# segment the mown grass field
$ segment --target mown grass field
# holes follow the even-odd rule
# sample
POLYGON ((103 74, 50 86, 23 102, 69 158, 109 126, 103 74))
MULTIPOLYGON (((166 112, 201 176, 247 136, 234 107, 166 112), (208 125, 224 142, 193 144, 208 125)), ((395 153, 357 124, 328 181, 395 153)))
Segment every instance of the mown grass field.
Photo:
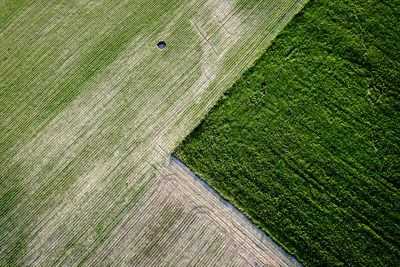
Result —
POLYGON ((247 215, 258 225, 292 253, 304 264, 317 266, 336 265, 359 266, 398 266, 400 262, 400 196, 399 192, 400 170, 400 46, 400 1, 339 1, 318 0, 309 2, 301 12, 293 19, 249 70, 233 85, 202 122, 184 141, 174 153, 202 178, 247 215))
POLYGON ((92 1, 88 0, 36 1, 0 1, 0 266, 33 265, 87 265, 92 266, 115 265, 196 265, 296 264, 295 260, 268 241, 262 241, 246 222, 229 210, 219 213, 217 198, 194 183, 191 176, 186 177, 177 167, 170 166, 168 152, 194 128, 222 93, 248 66, 292 16, 303 6, 304 0, 200 0, 163 0, 159 1, 135 0, 92 1), (163 39, 168 46, 161 51, 156 44, 163 39))

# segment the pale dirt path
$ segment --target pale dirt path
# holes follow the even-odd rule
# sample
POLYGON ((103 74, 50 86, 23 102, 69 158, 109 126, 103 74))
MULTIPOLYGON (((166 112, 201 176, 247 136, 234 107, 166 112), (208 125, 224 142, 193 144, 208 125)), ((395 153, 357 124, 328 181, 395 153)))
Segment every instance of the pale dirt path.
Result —
POLYGON ((0 219, 0 264, 59 265, 186 265, 289 265, 298 264, 234 210, 205 188, 174 160, 170 162, 168 154, 193 128, 222 93, 255 58, 276 34, 301 7, 305 0, 232 1, 228 0, 176 1, 102 1, 63 1, 56 5, 33 3, 18 10, 1 30, 0 49, 7 51, 9 59, 0 62, 0 85, 2 110, 0 114, 1 167, 1 195, 17 188, 12 208, 0 219), (51 112, 46 105, 53 102, 64 108, 51 112), (168 47, 161 51, 154 45, 162 38, 168 47), (56 102, 62 98, 69 102, 56 102))

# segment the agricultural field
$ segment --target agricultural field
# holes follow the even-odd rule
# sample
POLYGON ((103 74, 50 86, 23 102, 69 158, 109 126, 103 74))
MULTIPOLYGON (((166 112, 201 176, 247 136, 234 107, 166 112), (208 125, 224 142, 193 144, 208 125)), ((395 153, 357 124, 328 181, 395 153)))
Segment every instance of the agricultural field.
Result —
POLYGON ((43 266, 62 265, 98 266, 111 265, 239 265, 300 265, 297 261, 200 181, 176 159, 170 156, 172 149, 193 129, 222 94, 262 51, 306 1, 302 0, 131 0, 95 1, 85 0, 43 1, 6 0, 0 2, 0 266, 35 265, 43 266), (161 40, 167 44, 162 50, 156 46, 161 40))
POLYGON ((306 266, 400 266, 400 102, 400 1, 374 1, 319 0, 309 2, 282 31, 262 55, 224 95, 212 109, 203 122, 183 141, 174 154, 218 192, 242 211, 255 223, 306 266))

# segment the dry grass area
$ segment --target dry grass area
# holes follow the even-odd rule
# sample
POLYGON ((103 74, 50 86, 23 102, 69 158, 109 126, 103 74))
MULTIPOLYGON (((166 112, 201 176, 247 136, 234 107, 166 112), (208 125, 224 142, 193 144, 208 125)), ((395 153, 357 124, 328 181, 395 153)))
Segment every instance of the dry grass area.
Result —
POLYGON ((0 6, 0 128, 0 265, 129 265, 185 265, 189 264, 210 265, 247 264, 290 265, 298 263, 250 225, 248 221, 207 189, 168 154, 196 125, 222 93, 255 58, 275 35, 304 4, 304 0, 215 1, 154 1, 72 1, 57 2, 3 1, 0 6), (165 49, 159 50, 156 45, 162 39, 168 44, 165 49))

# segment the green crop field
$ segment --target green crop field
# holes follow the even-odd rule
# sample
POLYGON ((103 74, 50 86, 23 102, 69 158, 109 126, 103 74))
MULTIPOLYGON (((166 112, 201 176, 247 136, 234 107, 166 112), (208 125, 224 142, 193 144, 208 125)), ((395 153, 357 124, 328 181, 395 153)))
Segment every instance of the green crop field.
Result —
POLYGON ((283 30, 250 69, 230 88, 202 122, 177 149, 175 154, 196 173, 248 216, 304 264, 318 266, 400 266, 400 69, 400 2, 388 0, 377 1, 315 0, 308 3, 283 30))
POLYGON ((168 154, 192 130, 222 94, 262 51, 306 1, 302 0, 112 0, 74 0, 44 1, 0 0, 0 266, 32 265, 41 266, 65 265, 112 266, 125 265, 200 265, 297 265, 298 262, 207 189, 168 154), (167 46, 162 50, 157 47, 158 41, 165 41, 167 46))

